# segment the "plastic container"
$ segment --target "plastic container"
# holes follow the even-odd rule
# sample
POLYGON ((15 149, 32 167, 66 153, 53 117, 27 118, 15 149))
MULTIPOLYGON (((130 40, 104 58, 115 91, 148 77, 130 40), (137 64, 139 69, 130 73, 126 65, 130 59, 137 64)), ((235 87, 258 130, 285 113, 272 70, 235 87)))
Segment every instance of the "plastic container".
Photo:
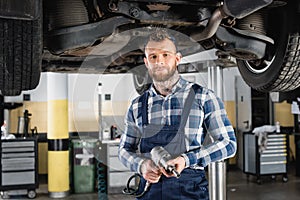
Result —
POLYGON ((74 193, 90 193, 95 191, 95 177, 96 179, 95 170, 96 172, 95 165, 95 158, 93 153, 96 145, 97 140, 84 140, 74 139, 73 141, 72 139, 73 151, 73 175, 74 193))

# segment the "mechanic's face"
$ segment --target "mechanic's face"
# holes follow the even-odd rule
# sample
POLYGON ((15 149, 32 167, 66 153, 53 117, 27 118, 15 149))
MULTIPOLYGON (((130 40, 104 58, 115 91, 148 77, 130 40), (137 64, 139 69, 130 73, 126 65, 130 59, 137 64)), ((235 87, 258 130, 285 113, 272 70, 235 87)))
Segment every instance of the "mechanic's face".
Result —
POLYGON ((146 58, 144 58, 144 61, 150 75, 154 81, 165 81, 172 77, 177 69, 177 65, 178 65, 181 59, 181 55, 180 53, 176 53, 176 48, 174 44, 171 40, 167 39, 163 39, 165 40, 159 42, 151 41, 146 45, 145 52, 146 58))

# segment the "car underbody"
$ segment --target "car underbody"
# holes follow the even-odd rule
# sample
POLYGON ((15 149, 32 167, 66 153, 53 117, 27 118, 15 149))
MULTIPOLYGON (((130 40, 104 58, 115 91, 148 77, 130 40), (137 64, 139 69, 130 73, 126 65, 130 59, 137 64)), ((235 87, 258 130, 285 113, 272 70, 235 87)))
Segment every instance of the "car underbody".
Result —
MULTIPOLYGON (((0 40, 2 46, 12 45, 12 52, 3 48, 1 59, 9 63, 0 65, 0 76, 8 75, 5 81, 0 82, 1 90, 4 95, 17 95, 23 90, 33 89, 38 84, 39 72, 44 71, 75 73, 125 73, 130 72, 139 77, 145 77, 146 70, 143 66, 143 50, 145 38, 156 28, 164 28, 169 30, 176 38, 179 51, 186 57, 200 52, 204 54, 213 50, 215 55, 211 56, 209 64, 224 67, 238 66, 242 76, 247 84, 258 91, 292 91, 300 86, 300 70, 299 66, 300 50, 300 38, 299 33, 300 23, 295 20, 299 18, 299 10, 300 4, 298 0, 259 0, 249 1, 223 0, 193 0, 189 1, 179 0, 168 1, 164 0, 48 0, 41 1, 35 0, 27 0, 23 3, 31 4, 34 9, 25 16, 20 12, 10 13, 6 7, 0 6, 0 10, 8 11, 0 16, 0 24, 3 28, 2 37, 15 41, 15 36, 10 35, 9 31, 18 30, 23 34, 20 27, 33 26, 28 37, 22 37, 22 43, 30 43, 26 49, 36 56, 26 55, 23 59, 37 60, 37 63, 26 66, 18 64, 16 60, 6 61, 10 55, 18 53, 17 48, 18 44, 4 40, 0 40), (30 75, 25 82, 17 79, 26 79, 23 71, 29 71, 30 75), (19 73, 21 77, 15 77, 19 73)), ((185 63, 180 65, 180 72, 198 71, 207 65, 207 61, 200 55, 198 60, 193 60, 191 64, 185 63)), ((143 78, 138 78, 144 83, 143 78)))

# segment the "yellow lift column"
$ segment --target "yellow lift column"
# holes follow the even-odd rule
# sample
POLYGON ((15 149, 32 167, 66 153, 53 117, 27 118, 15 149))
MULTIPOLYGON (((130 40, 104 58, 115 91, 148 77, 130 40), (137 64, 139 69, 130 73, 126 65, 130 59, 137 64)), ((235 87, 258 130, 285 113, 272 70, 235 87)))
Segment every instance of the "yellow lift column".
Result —
POLYGON ((48 149, 48 186, 49 196, 52 198, 62 198, 68 196, 70 188, 69 179, 69 143, 68 120, 68 81, 67 74, 49 73, 47 74, 48 114, 48 125, 47 129, 48 149))

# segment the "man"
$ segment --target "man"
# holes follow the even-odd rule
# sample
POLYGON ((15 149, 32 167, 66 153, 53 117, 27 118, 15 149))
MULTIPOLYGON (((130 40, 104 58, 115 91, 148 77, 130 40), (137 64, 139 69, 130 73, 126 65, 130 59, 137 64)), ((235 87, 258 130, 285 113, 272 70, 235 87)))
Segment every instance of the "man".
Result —
POLYGON ((150 188, 140 199, 166 200, 173 199, 198 199, 205 200, 209 198, 208 191, 208 183, 205 177, 204 167, 213 162, 234 156, 236 149, 236 138, 232 127, 228 119, 222 102, 212 91, 193 83, 188 82, 181 77, 178 72, 177 67, 181 60, 181 54, 177 50, 174 37, 170 36, 165 29, 157 29, 149 38, 145 46, 145 56, 144 61, 149 73, 153 80, 151 87, 144 94, 133 100, 129 108, 125 122, 125 131, 121 138, 119 150, 119 157, 122 163, 133 171, 139 173, 142 177, 139 190, 142 194, 146 182, 151 183, 150 188), (178 179, 163 168, 155 165, 151 159, 150 151, 157 146, 162 146, 171 154, 172 159, 167 162, 174 167, 181 175, 178 179), (214 139, 213 143, 205 146, 203 145, 204 139, 208 134, 214 139))

